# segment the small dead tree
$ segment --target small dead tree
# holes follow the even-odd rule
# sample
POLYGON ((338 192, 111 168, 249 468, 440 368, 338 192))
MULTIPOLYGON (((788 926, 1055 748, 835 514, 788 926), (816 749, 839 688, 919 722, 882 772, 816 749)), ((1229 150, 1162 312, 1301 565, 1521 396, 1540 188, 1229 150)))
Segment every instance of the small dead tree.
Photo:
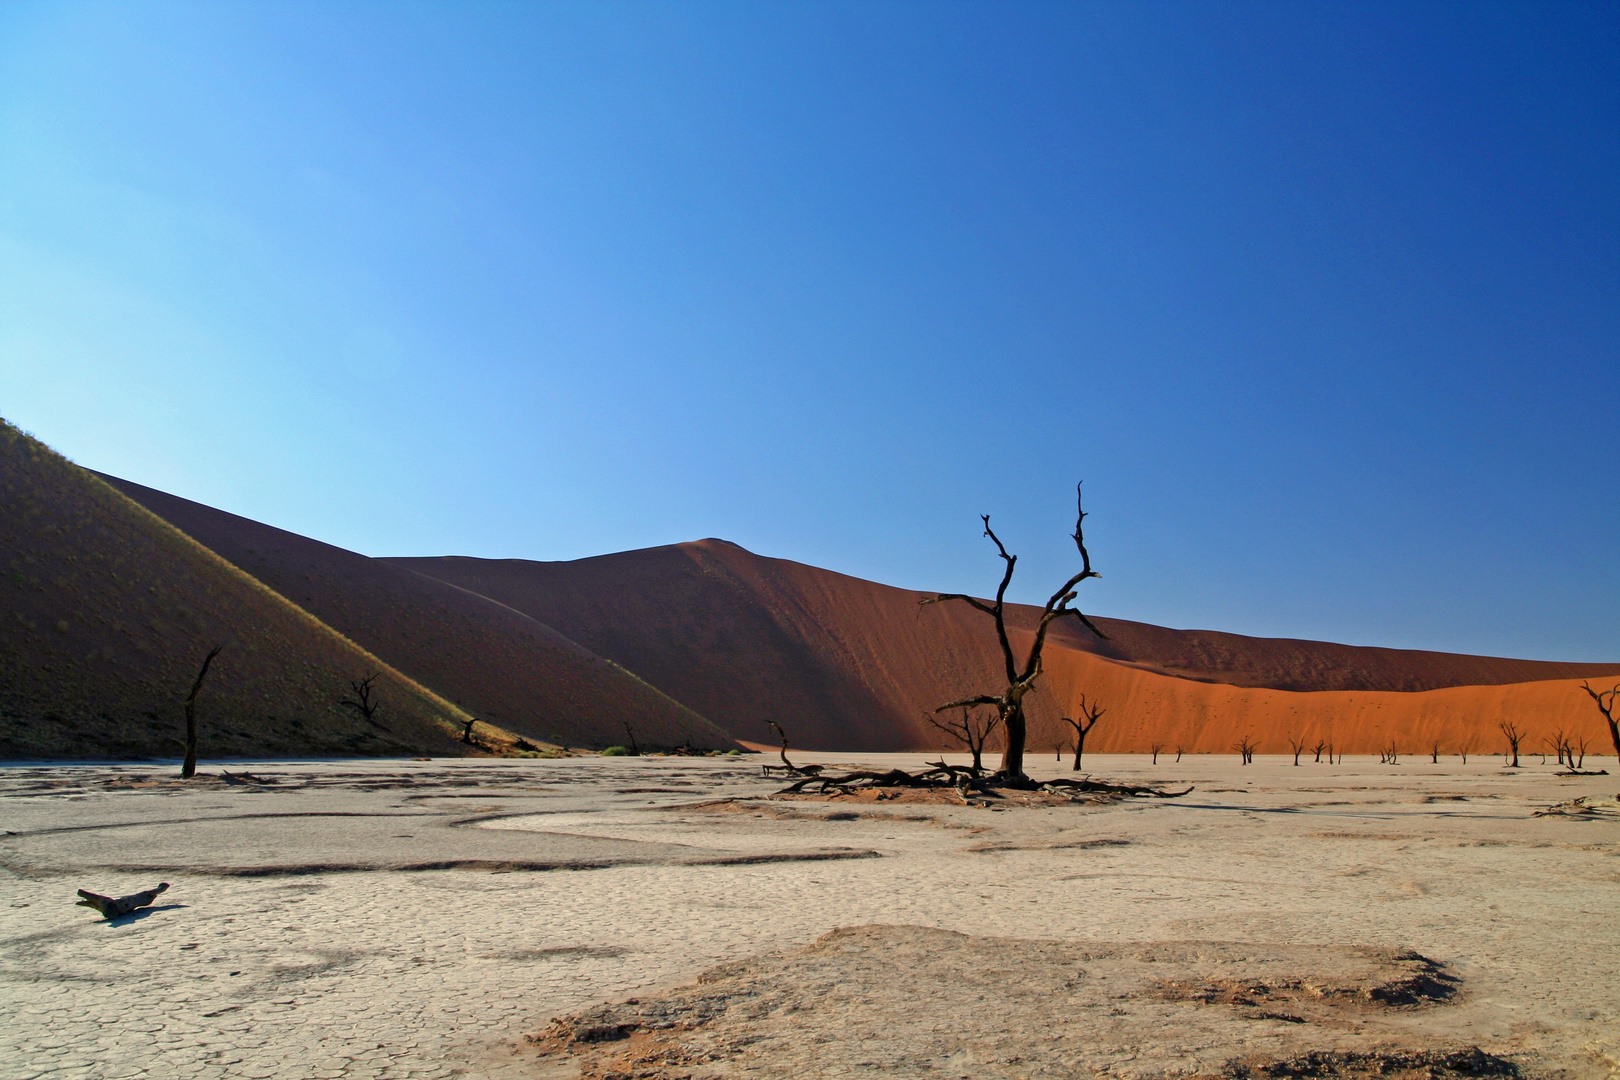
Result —
POLYGON ((1607 724, 1616 756, 1620 761, 1620 717, 1616 716, 1616 700, 1620 695, 1620 683, 1610 690, 1601 692, 1593 690, 1584 680, 1582 687, 1595 702, 1607 724))
POLYGON ((1438 760, 1440 744, 1439 739, 1433 739, 1431 746, 1431 764, 1438 764, 1438 760))
POLYGON ((1072 537, 1082 561, 1082 569, 1067 580, 1046 602, 1022 663, 1014 652, 1005 621, 1005 595, 1014 572, 1017 556, 1010 554, 990 527, 988 515, 981 515, 985 535, 991 539, 1004 563, 1004 573, 993 604, 962 594, 941 594, 919 600, 920 606, 958 600, 993 618, 1004 667, 1007 686, 998 695, 980 694, 948 702, 934 709, 936 713, 960 707, 995 706, 1005 733, 1002 762, 998 774, 1009 782, 1027 783, 1023 763, 1027 732, 1024 698, 1031 692, 1041 671, 1042 653, 1050 624, 1071 614, 1100 639, 1108 639, 1081 611, 1068 605, 1076 598, 1078 585, 1095 576, 1083 537, 1083 521, 1085 517, 1077 484, 1077 521, 1072 537))
POLYGON ((197 759, 197 741, 196 702, 211 664, 222 651, 224 645, 220 644, 212 648, 205 658, 184 702, 184 714, 186 727, 185 742, 185 754, 182 766, 181 779, 191 779, 195 776, 197 759))
POLYGON ((974 716, 970 709, 963 706, 959 720, 940 721, 936 716, 925 714, 924 718, 933 726, 967 747, 972 757, 972 775, 976 777, 983 775, 982 755, 990 738, 1000 725, 1002 719, 995 713, 983 719, 974 716))
POLYGON ((1504 753, 1505 764, 1515 768, 1520 767, 1519 756, 1519 746, 1527 734, 1518 729, 1515 723, 1508 721, 1502 721, 1498 726, 1503 735, 1508 741, 1510 753, 1504 753), (1511 761, 1506 760, 1511 754, 1511 761))
POLYGON ((780 771, 791 776, 816 776, 822 772, 824 767, 820 765, 795 766, 788 758, 789 738, 784 728, 775 721, 766 718, 764 722, 776 732, 781 742, 781 749, 780 753, 783 763, 781 767, 768 765, 762 766, 766 775, 771 775, 773 771, 780 771))
POLYGON ((1255 746, 1250 735, 1246 734, 1238 743, 1234 745, 1233 749, 1240 753, 1241 763, 1246 766, 1252 762, 1255 746))
POLYGON ((1399 756, 1396 744, 1392 741, 1381 750, 1380 755, 1380 763, 1389 764, 1399 764, 1399 756))
POLYGON ((375 684, 381 673, 372 672, 357 680, 351 680, 349 684, 353 696, 344 698, 339 701, 340 707, 351 709, 369 724, 383 730, 389 730, 376 718, 381 706, 376 693, 375 684))
POLYGON ((638 745, 635 739, 632 726, 629 721, 622 721, 623 725, 626 731, 628 740, 630 745, 630 751, 632 756, 641 756, 638 745))
POLYGON ((1458 745, 1458 753, 1461 759, 1461 763, 1466 765, 1468 755, 1472 750, 1472 745, 1470 740, 1465 740, 1458 745))
MULTIPOLYGON (((1568 742, 1567 735, 1563 729, 1559 728, 1550 737, 1545 737, 1543 741, 1545 745, 1554 751, 1558 765, 1563 765, 1565 761, 1565 753, 1568 742)), ((1545 753, 1542 753, 1543 765, 1545 762, 1545 753)))
POLYGON ((1314 757, 1313 763, 1320 763, 1323 750, 1327 747, 1326 741, 1320 739, 1311 747, 1314 757))
POLYGON ((1175 762, 1179 763, 1183 754, 1183 749, 1181 745, 1177 745, 1175 751, 1176 755, 1175 762))
POLYGON ((1293 765, 1296 767, 1300 765, 1299 758, 1306 748, 1305 739, 1288 735, 1287 740, 1293 754, 1293 765))
POLYGON ((462 722, 464 729, 460 739, 466 744, 476 746, 481 746, 473 736, 473 728, 475 724, 479 722, 476 717, 462 722))
POLYGON ((1083 692, 1078 698, 1078 710, 1081 714, 1078 720, 1067 717, 1061 717, 1062 722, 1070 726, 1075 733, 1075 754, 1073 764, 1073 771, 1080 771, 1082 763, 1084 744, 1087 735, 1104 713, 1104 709, 1097 705, 1089 705, 1083 692))
POLYGON ((1152 763, 1156 765, 1157 757, 1160 752, 1164 749, 1164 744, 1159 742, 1151 743, 1150 752, 1152 756, 1152 763))

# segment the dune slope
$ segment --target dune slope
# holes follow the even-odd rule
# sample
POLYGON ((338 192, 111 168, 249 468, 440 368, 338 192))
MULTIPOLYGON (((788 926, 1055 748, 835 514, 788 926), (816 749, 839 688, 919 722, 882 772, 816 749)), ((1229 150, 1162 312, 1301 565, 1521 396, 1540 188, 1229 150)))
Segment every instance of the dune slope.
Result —
MULTIPOLYGON (((939 747, 946 741, 922 719, 935 705, 963 694, 998 690, 1000 661, 989 619, 960 603, 919 607, 920 594, 749 552, 725 541, 709 540, 567 562, 448 558, 386 560, 505 602, 632 669, 741 738, 768 742, 767 717, 783 722, 798 745, 825 750, 891 750, 939 747)), ((1172 630, 1121 620, 1099 619, 1110 640, 1100 641, 1072 621, 1060 625, 1048 650, 1044 691, 1030 699, 1032 747, 1053 746, 1064 737, 1058 715, 1072 712, 1080 692, 1102 699, 1110 712, 1091 738, 1096 749, 1141 751, 1160 741, 1190 751, 1227 751, 1235 739, 1250 733, 1270 752, 1282 752, 1288 733, 1332 730, 1341 750, 1377 753, 1394 737, 1410 753, 1418 740, 1484 746, 1501 718, 1572 724, 1584 721, 1578 684, 1548 680, 1620 675, 1620 665, 1555 664, 1172 630)), ((1017 608, 1010 622, 1032 626, 1035 609, 1017 608)))
POLYGON ((630 731, 643 746, 721 748, 733 745, 725 734, 691 709, 547 625, 505 604, 410 570, 110 476, 102 477, 114 487, 399 669, 479 717, 526 736, 563 745, 597 747, 626 742, 630 731))
POLYGON ((225 643, 198 700, 201 756, 285 754, 457 754, 469 749, 454 740, 463 712, 385 664, 245 573, 32 438, 0 421, 0 553, 7 579, 0 583, 0 758, 174 757, 183 750, 182 702, 208 649, 225 643), (339 705, 348 679, 376 670, 383 708, 372 725, 339 705))

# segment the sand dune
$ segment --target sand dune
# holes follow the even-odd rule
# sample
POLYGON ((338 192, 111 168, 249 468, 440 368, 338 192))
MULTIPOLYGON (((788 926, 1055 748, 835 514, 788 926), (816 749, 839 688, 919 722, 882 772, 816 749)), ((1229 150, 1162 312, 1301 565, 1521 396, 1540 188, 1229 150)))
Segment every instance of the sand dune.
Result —
MULTIPOLYGON (((1290 751, 1289 738, 1328 743, 1349 754, 1374 754, 1392 746, 1407 760, 1427 759, 1437 744, 1442 755, 1495 753, 1507 745, 1497 725, 1508 720, 1528 733, 1521 750, 1545 750, 1547 738, 1562 730, 1585 740, 1593 754, 1613 754, 1603 721, 1576 679, 1447 688, 1418 692, 1368 691, 1298 692, 1198 682, 1173 678, 1111 662, 1072 649, 1052 651, 1046 665, 1048 688, 1059 700, 1072 703, 1082 691, 1108 709, 1087 741, 1088 752, 1145 753, 1157 742, 1172 753, 1179 747, 1187 753, 1230 753, 1240 738, 1251 736, 1261 753, 1280 754, 1290 751)), ((1048 722, 1031 731, 1036 747, 1050 747, 1059 741, 1060 728, 1048 722)))
POLYGON ((471 713, 528 737, 565 745, 598 747, 626 741, 628 724, 640 743, 653 746, 730 747, 727 736, 687 707, 539 621, 508 606, 410 570, 113 477, 102 476, 108 483, 377 655, 471 713))
MULTIPOLYGON (((963 605, 918 606, 919 594, 752 552, 712 539, 568 562, 448 558, 387 560, 507 603, 630 668, 744 740, 769 741, 766 717, 785 723, 799 746, 829 750, 891 750, 939 747, 943 739, 921 717, 936 705, 964 693, 997 689, 999 660, 988 618, 963 605)), ((1559 664, 1172 630, 1123 620, 1100 619, 1109 640, 1101 642, 1074 623, 1062 624, 1048 653, 1046 691, 1030 703, 1032 744, 1052 746, 1063 729, 1057 720, 1086 691, 1110 710, 1092 738, 1111 751, 1146 751, 1155 742, 1221 752, 1246 733, 1271 752, 1280 752, 1289 733, 1329 734, 1346 753, 1376 753, 1394 740, 1407 754, 1438 739, 1448 747, 1495 745, 1496 722, 1507 717, 1546 735, 1558 726, 1586 725, 1597 747, 1602 728, 1573 677, 1620 677, 1620 665, 1559 664)), ((1020 608, 1011 622, 1031 626, 1036 609, 1020 608)))
POLYGON ((178 756, 183 729, 181 704, 203 656, 214 643, 228 643, 199 700, 202 756, 233 754, 452 754, 466 749, 452 738, 465 713, 392 668, 90 474, 9 425, 0 424, 0 531, 9 579, 0 590, 0 757, 178 756), (380 672, 381 726, 369 725, 338 705, 349 680, 370 671, 380 672))
MULTIPOLYGON (((939 749, 948 740, 925 719, 941 701, 1001 688, 1000 659, 989 620, 964 604, 918 606, 923 595, 752 552, 716 539, 565 562, 439 558, 373 559, 114 478, 99 479, 8 427, 3 459, 11 603, 1 611, 0 753, 10 756, 173 754, 179 703, 199 658, 216 639, 234 643, 209 692, 217 751, 242 754, 456 751, 445 732, 471 714, 533 739, 594 748, 635 737, 650 746, 772 741, 767 719, 786 725, 796 745, 812 750, 887 751, 939 749), (380 669, 397 723, 384 733, 337 707, 347 679, 380 669)), ((1504 719, 1529 731, 1528 749, 1563 728, 1600 750, 1605 733, 1578 680, 1620 677, 1620 665, 1576 665, 1256 638, 1099 618, 1107 641, 1068 621, 1054 629, 1042 690, 1029 700, 1032 751, 1055 748, 1082 692, 1108 709, 1089 746, 1097 752, 1225 751, 1247 736, 1264 752, 1284 752, 1289 737, 1331 741, 1340 752, 1495 750, 1504 719)), ((1036 609, 1014 608, 1010 621, 1023 641, 1036 609)))

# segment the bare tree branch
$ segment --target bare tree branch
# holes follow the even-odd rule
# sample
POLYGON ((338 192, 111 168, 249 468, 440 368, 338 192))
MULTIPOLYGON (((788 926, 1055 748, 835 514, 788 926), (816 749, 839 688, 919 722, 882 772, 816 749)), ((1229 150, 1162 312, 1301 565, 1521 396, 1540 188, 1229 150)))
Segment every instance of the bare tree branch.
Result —
POLYGON ((935 712, 964 706, 994 705, 1006 734, 1001 773, 1009 779, 1024 779, 1022 764, 1027 734, 1023 702, 1041 672, 1043 652, 1051 622, 1071 613, 1100 638, 1107 638, 1080 610, 1068 606, 1077 597, 1076 587, 1085 580, 1099 576, 1093 571, 1083 535, 1084 510, 1081 501, 1081 487, 1077 484, 1077 517, 1073 537, 1082 560, 1082 569, 1054 593, 1043 608, 1021 670, 1006 625, 1006 594, 1016 566, 1017 557, 1009 552, 991 527, 989 515, 981 515, 985 536, 990 538, 1005 566, 993 605, 962 594, 942 594, 918 601, 922 605, 958 599, 993 617, 1008 686, 1000 695, 979 695, 958 699, 936 708, 935 712))

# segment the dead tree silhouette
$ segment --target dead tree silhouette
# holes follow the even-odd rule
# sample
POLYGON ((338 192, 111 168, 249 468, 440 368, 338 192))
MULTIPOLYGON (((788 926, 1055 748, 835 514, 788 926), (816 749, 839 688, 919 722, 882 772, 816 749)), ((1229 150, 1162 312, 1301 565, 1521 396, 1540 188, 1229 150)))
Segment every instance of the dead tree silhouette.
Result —
POLYGON ((1620 761, 1620 719, 1615 716, 1616 699, 1620 696, 1620 683, 1610 690, 1602 692, 1596 691, 1583 681, 1582 687, 1593 699, 1606 721, 1617 758, 1620 761))
POLYGON ((381 674, 377 672, 372 672, 357 680, 351 680, 349 684, 354 697, 345 697, 338 702, 340 706, 354 711, 369 724, 384 730, 389 729, 376 718, 380 708, 380 700, 376 697, 374 684, 381 674))
POLYGON ((1006 686, 999 695, 981 694, 950 701, 935 708, 935 713, 957 708, 985 705, 995 707, 1005 732, 1003 759, 997 775, 1011 783, 1029 783, 1022 767, 1028 727, 1023 703, 1041 672, 1042 654, 1050 624, 1071 614, 1100 639, 1108 639, 1080 610, 1068 606, 1077 596, 1076 588, 1085 580, 1096 577, 1083 537, 1084 512, 1077 484, 1077 517, 1073 539, 1082 561, 1082 569, 1067 580, 1045 603, 1025 659, 1020 664, 1009 638, 1005 618, 1005 595, 1014 572, 1017 556, 1010 554, 991 528, 989 515, 981 515, 985 536, 991 539, 1006 566, 993 605, 964 594, 941 594, 919 600, 920 606, 958 600, 993 618, 1004 665, 1006 686))
POLYGON ((182 766, 181 779, 192 779, 196 773, 197 749, 196 702, 211 664, 222 651, 225 645, 221 644, 212 648, 205 658, 194 682, 184 702, 184 713, 186 726, 185 747, 185 754, 182 766))
POLYGON ((1509 744, 1511 753, 1511 761, 1509 767, 1520 767, 1519 758, 1519 750, 1520 744, 1526 736, 1525 732, 1520 731, 1512 721, 1505 721, 1498 724, 1499 729, 1507 740, 1509 744))
POLYGON ((993 714, 982 720, 974 717, 970 709, 963 707, 959 721, 941 721, 936 716, 925 714, 924 718, 933 726, 967 747, 972 757, 972 774, 976 777, 983 775, 982 754, 991 736, 1002 723, 999 714, 993 714))
POLYGON ((1072 769, 1080 772, 1082 762, 1085 739, 1105 711, 1100 705, 1089 705, 1083 692, 1078 699, 1078 710, 1081 714, 1079 720, 1064 716, 1060 718, 1062 722, 1070 726, 1075 732, 1075 754, 1072 769))

